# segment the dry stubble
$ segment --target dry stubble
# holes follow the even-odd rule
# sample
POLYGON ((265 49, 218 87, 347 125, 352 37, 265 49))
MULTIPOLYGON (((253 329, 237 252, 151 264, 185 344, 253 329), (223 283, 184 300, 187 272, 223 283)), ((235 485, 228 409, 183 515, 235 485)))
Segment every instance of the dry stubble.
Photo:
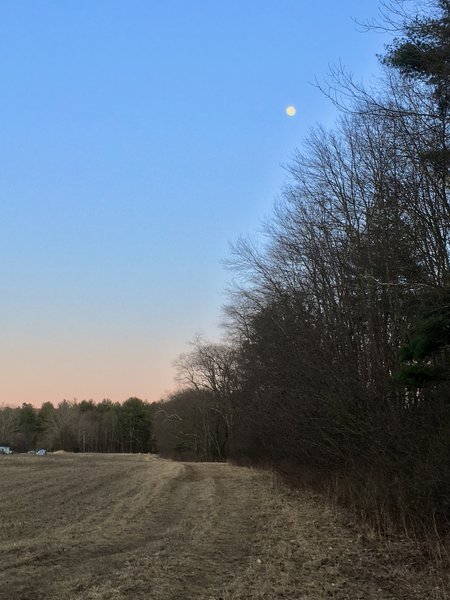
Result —
POLYGON ((163 600, 236 600, 240 599, 345 600, 386 600, 438 598, 413 565, 404 564, 407 551, 396 549, 396 563, 379 545, 364 538, 353 525, 314 498, 292 493, 272 483, 268 476, 249 469, 214 463, 177 463, 143 455, 79 455, 63 454, 44 457, 16 456, 0 458, 0 538, 2 542, 0 565, 0 600, 113 600, 136 599, 163 600))

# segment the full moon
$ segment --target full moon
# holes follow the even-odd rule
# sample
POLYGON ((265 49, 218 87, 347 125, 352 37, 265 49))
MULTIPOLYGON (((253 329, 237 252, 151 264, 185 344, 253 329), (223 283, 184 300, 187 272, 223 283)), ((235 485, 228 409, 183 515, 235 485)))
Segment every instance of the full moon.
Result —
POLYGON ((285 111, 288 116, 291 117, 295 116, 296 112, 296 108, 292 105, 291 105, 287 107, 285 111))

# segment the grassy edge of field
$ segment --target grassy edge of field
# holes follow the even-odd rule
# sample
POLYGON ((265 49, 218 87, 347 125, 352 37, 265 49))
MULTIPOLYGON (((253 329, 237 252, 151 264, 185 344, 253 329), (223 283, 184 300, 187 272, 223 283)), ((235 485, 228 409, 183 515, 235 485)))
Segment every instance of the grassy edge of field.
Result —
MULTIPOLYGON (((288 484, 272 469, 267 467, 260 470, 267 484, 267 495, 264 501, 267 524, 259 533, 249 565, 243 575, 224 591, 222 600, 272 600, 276 598, 288 598, 293 585, 301 589, 305 576, 314 573, 324 598, 342 597, 338 594, 345 590, 345 580, 342 576, 342 563, 348 560, 348 575, 361 577, 361 581, 371 579, 380 595, 390 593, 395 600, 410 600, 417 597, 426 600, 450 600, 450 548, 437 541, 420 541, 394 530, 382 534, 349 509, 343 508, 332 498, 312 491, 305 487, 294 487, 288 484), (312 555, 308 553, 315 541, 317 545, 317 552, 312 555), (329 545, 330 532, 334 532, 335 545, 329 545), (316 539, 311 539, 311 529, 316 535, 316 539), (330 576, 334 573, 335 581, 330 583, 330 576)), ((355 600, 367 598, 362 588, 360 595, 354 596, 355 600)), ((302 599, 308 597, 308 586, 303 588, 305 595, 302 599)), ((317 593, 317 589, 309 589, 312 594, 317 593)))

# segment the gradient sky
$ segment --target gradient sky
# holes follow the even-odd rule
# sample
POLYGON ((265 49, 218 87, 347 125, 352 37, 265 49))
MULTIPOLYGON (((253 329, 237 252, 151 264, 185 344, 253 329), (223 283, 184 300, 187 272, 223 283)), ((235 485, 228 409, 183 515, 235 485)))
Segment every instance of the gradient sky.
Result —
POLYGON ((330 65, 339 61, 364 79, 377 72, 376 52, 383 52, 383 35, 361 32, 352 19, 363 20, 377 15, 378 2, 353 0, 115 0, 0 0, 0 307, 1 321, 0 366, 0 405, 81 399, 122 401, 133 395, 153 402, 175 387, 172 362, 197 332, 218 340, 221 303, 228 275, 220 263, 228 255, 228 245, 240 235, 257 233, 286 177, 283 166, 316 122, 332 125, 337 113, 311 82, 325 78, 330 65), (297 106, 297 115, 290 119, 284 112, 289 103, 297 106))

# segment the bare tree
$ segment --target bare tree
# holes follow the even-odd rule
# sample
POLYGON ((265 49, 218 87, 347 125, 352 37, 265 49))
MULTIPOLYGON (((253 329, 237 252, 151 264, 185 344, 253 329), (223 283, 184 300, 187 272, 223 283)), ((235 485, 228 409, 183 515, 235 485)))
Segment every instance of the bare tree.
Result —
POLYGON ((215 413, 214 422, 214 429, 210 426, 209 428, 216 451, 219 457, 225 457, 233 429, 233 396, 239 386, 239 368, 238 353, 232 345, 207 343, 198 337, 192 344, 192 350, 188 353, 180 355, 175 363, 178 373, 179 381, 197 390, 207 390, 211 396, 211 402, 204 417, 208 421, 208 414, 215 413))

